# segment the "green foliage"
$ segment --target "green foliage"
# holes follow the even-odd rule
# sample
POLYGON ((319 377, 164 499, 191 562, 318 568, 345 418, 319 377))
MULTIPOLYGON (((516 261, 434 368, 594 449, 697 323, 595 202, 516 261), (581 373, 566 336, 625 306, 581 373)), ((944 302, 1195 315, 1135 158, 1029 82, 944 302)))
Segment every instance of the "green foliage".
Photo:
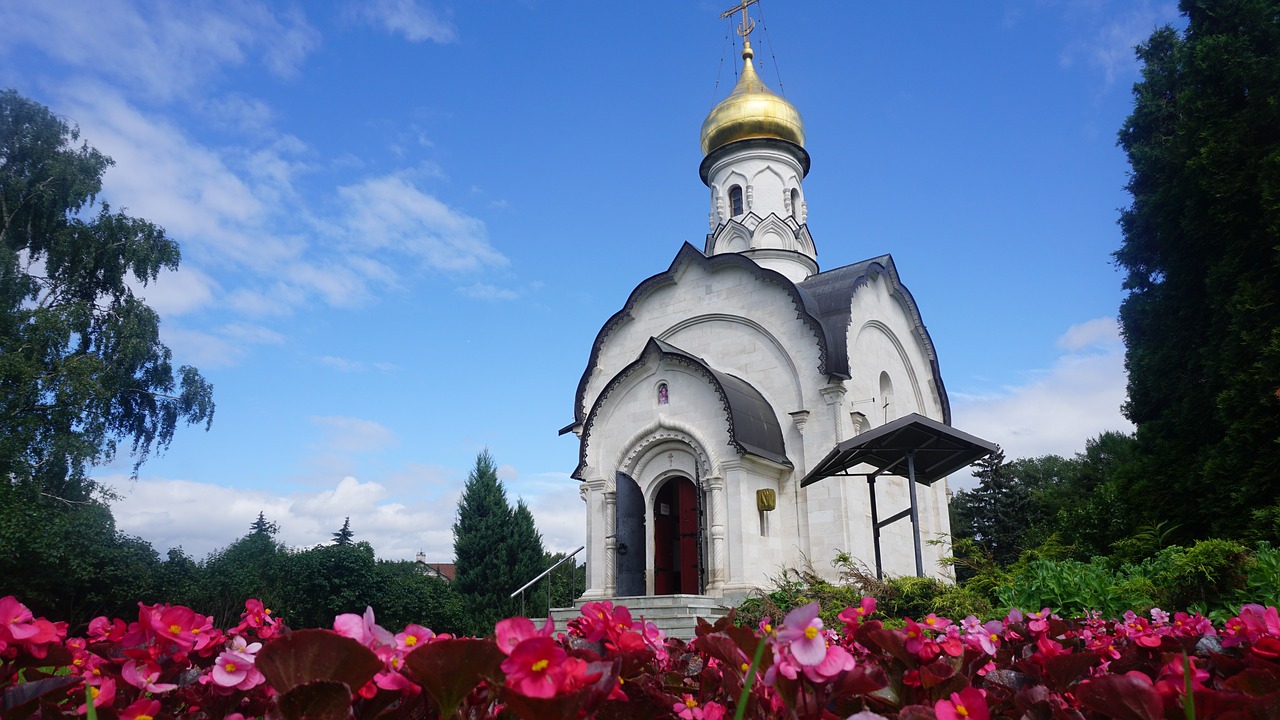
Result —
POLYGON ((354 534, 350 527, 350 520, 349 516, 345 518, 344 523, 340 530, 332 534, 334 545, 349 547, 353 544, 353 540, 354 534))
POLYGON ((1134 199, 1119 219, 1125 238, 1115 260, 1125 273, 1126 296, 1120 308, 1129 380, 1125 413, 1137 426, 1140 454, 1122 500, 1144 522, 1167 519, 1181 528, 1177 540, 1185 543, 1200 537, 1267 539, 1250 519, 1276 526, 1273 518, 1253 512, 1273 505, 1280 490, 1280 329, 1280 171, 1280 20, 1274 0, 1182 0, 1187 26, 1181 33, 1168 27, 1156 31, 1137 51, 1144 65, 1141 83, 1134 85, 1134 110, 1118 136, 1132 167, 1127 188, 1134 199))
POLYGON ((456 569, 455 589, 464 599, 471 612, 467 633, 483 636, 492 633, 496 622, 510 614, 510 593, 533 576, 521 580, 512 572, 510 543, 513 514, 507 500, 504 486, 499 479, 492 456, 485 450, 478 455, 460 498, 453 528, 456 569))
POLYGON ((456 634, 463 631, 467 621, 467 612, 461 597, 456 593, 450 583, 426 572, 415 561, 380 561, 376 563, 375 598, 373 603, 379 623, 385 627, 401 627, 411 623, 428 627, 438 633, 456 634))
POLYGON ((1037 610, 1046 607, 1067 616, 1078 617, 1092 610, 1100 610, 1105 617, 1116 617, 1131 609, 1144 609, 1154 606, 1154 599, 1143 592, 1150 588, 1149 583, 1129 582, 1127 575, 1110 570, 1105 562, 1087 563, 1069 559, 1061 560, 1036 559, 1028 562, 1012 574, 1009 583, 997 589, 997 599, 1001 607, 1037 610))
MULTIPOLYGON (((548 566, 545 561, 545 553, 541 536, 536 528, 533 516, 523 499, 519 499, 512 515, 512 524, 507 545, 512 576, 515 580, 517 589, 543 572, 548 566)), ((547 600, 545 589, 548 581, 545 577, 540 583, 525 591, 523 614, 530 617, 546 617, 548 613, 547 600)), ((521 611, 516 602, 512 604, 513 611, 521 611)))
POLYGON ((170 351, 160 340, 158 315, 134 295, 131 284, 152 282, 162 269, 177 269, 180 256, 177 244, 150 222, 114 212, 104 203, 92 213, 103 174, 112 161, 86 144, 77 147, 78 133, 44 107, 9 91, 0 93, 0 348, 0 477, 14 484, 31 485, 44 495, 80 503, 92 497, 93 485, 86 477, 86 467, 112 461, 119 443, 125 443, 134 458, 134 474, 152 451, 167 447, 179 422, 210 424, 214 410, 211 387, 193 367, 172 368, 170 351))
POLYGON ((289 554, 282 564, 286 573, 281 602, 277 606, 278 615, 292 627, 332 627, 334 616, 345 613, 362 614, 368 606, 377 606, 380 579, 376 570, 376 562, 373 548, 366 542, 359 542, 352 545, 325 545, 289 554))
POLYGON ((274 530, 268 532, 252 531, 223 549, 213 552, 200 565, 200 582, 191 605, 195 610, 213 616, 215 624, 223 627, 238 624, 246 598, 259 598, 267 607, 275 609, 290 624, 294 623, 288 612, 281 612, 286 596, 286 582, 285 566, 288 554, 284 545, 276 540, 274 530))
POLYGON ((1226 599, 1235 597, 1245 588, 1250 555, 1244 546, 1232 541, 1217 539, 1199 541, 1189 549, 1173 553, 1167 570, 1153 579, 1161 591, 1163 601, 1168 607, 1183 608, 1198 606, 1214 609, 1231 609, 1225 604, 1226 599))

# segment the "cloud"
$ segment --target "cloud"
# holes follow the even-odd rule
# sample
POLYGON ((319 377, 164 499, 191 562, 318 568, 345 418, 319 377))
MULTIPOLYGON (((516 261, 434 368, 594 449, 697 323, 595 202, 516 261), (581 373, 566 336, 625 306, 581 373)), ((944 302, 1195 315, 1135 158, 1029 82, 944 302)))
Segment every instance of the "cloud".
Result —
POLYGON ((197 560, 245 535, 259 512, 280 526, 279 540, 298 549, 328 542, 348 516, 357 541, 369 541, 381 559, 413 559, 418 551, 424 551, 430 560, 447 562, 452 556, 452 513, 441 513, 438 507, 453 507, 458 499, 455 489, 439 488, 430 493, 417 492, 411 502, 397 499, 383 485, 345 476, 327 488, 294 492, 234 487, 172 479, 142 479, 132 483, 124 475, 104 479, 123 496, 111 505, 119 530, 146 539, 162 553, 178 545, 197 560))
MULTIPOLYGON (((1036 374, 1023 384, 984 394, 952 393, 953 419, 957 428, 1001 445, 1008 459, 1054 454, 1069 457, 1084 450, 1086 440, 1108 430, 1131 432, 1134 426, 1121 414, 1120 407, 1126 397, 1126 375, 1124 367, 1124 350, 1114 318, 1099 318, 1072 326, 1057 341, 1064 352, 1050 368, 1036 374)), ((971 487, 973 482, 970 476, 958 474, 952 478, 952 487, 971 487)))
POLYGON ((472 271, 488 266, 504 266, 509 261, 489 244, 484 223, 450 208, 439 200, 423 192, 401 175, 367 178, 360 183, 339 188, 338 194, 347 211, 341 221, 349 241, 355 247, 371 250, 398 248, 417 257, 429 268, 451 271, 472 271))
MULTIPOLYGON (((329 542, 348 516, 357 541, 368 541, 382 559, 413 559, 420 550, 430 561, 447 562, 453 558, 452 525, 464 474, 437 467, 409 464, 378 482, 344 476, 321 487, 295 491, 236 487, 178 479, 146 478, 131 482, 124 473, 100 479, 122 495, 111 506, 120 531, 146 539, 163 554, 167 549, 180 546, 197 560, 245 535, 260 511, 280 527, 279 539, 291 547, 306 547, 329 542)), ((508 495, 523 497, 529 505, 547 550, 569 552, 584 544, 584 506, 578 495, 579 483, 562 473, 543 473, 512 480, 508 495)))
POLYGON ((1066 3, 1065 8, 1067 24, 1074 27, 1074 38, 1062 51, 1059 58, 1062 67, 1070 67, 1082 61, 1103 72, 1106 86, 1112 86, 1117 80, 1137 76, 1138 64, 1134 52, 1135 46, 1146 40, 1155 29, 1179 18, 1175 3, 1145 1, 1116 3, 1104 2, 1066 3))
POLYGON ((227 367, 240 363, 255 345, 279 345, 285 343, 284 335, 259 325, 238 322, 224 325, 211 331, 197 330, 173 324, 162 324, 162 338, 180 363, 193 365, 204 368, 227 367))
POLYGON ((257 63, 276 76, 294 76, 307 56, 321 44, 319 34, 298 10, 276 13, 264 3, 245 1, 210 4, 173 3, 162 0, 60 0, 56 2, 0 3, 0 26, 7 30, 0 38, 0 51, 13 52, 32 46, 57 61, 121 85, 138 97, 165 100, 195 93, 197 88, 225 67, 257 63))
POLYGON ((400 367, 393 363, 385 362, 368 362, 335 356, 326 355, 318 359, 322 364, 346 373, 356 373, 365 372, 371 369, 386 373, 398 371, 400 367))
POLYGON ((412 0, 367 0, 351 7, 355 16, 365 23, 379 27, 391 33, 401 35, 411 42, 433 41, 439 43, 448 43, 456 40, 456 31, 453 25, 430 8, 412 0))
POLYGON ((520 292, 507 288, 501 288, 491 284, 483 283, 476 283, 468 286, 458 287, 458 293, 470 298, 489 301, 498 301, 515 300, 520 297, 520 292))
POLYGON ((322 446, 328 451, 340 453, 364 453, 375 452, 395 445, 399 442, 392 430, 374 421, 342 416, 313 416, 309 420, 323 430, 322 446))
POLYGON ((177 271, 163 270, 156 278, 145 285, 130 281, 134 294, 145 302, 154 310, 164 317, 174 317, 198 310, 212 304, 219 283, 191 265, 182 265, 177 271))

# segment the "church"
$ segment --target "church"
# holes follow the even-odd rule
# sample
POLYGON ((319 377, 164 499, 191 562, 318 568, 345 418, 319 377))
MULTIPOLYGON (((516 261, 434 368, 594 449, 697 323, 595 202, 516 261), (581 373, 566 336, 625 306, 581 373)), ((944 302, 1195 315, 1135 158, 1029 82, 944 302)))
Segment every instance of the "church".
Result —
POLYGON ((596 335, 574 397, 573 420, 560 434, 573 432, 581 442, 574 476, 585 502, 587 586, 581 601, 649 596, 703 596, 731 603, 769 584, 783 567, 811 567, 834 580, 831 560, 841 551, 872 567, 893 575, 923 574, 941 578, 943 547, 928 540, 949 537, 946 479, 917 487, 904 477, 883 477, 870 493, 862 476, 848 474, 802 483, 837 444, 914 414, 941 426, 951 424, 950 409, 933 344, 917 305, 888 253, 823 271, 808 225, 804 182, 811 164, 799 110, 764 85, 754 68, 746 1, 742 10, 742 70, 735 86, 702 123, 700 177, 708 188, 709 230, 701 247, 683 244, 668 268, 642 281, 596 335), (923 548, 908 523, 877 523, 877 501, 881 517, 910 507, 923 548))

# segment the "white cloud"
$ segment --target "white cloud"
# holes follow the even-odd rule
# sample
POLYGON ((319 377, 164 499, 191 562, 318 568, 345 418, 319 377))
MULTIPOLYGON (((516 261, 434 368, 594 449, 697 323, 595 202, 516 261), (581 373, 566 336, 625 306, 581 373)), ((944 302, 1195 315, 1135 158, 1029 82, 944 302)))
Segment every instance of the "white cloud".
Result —
POLYGON ((0 37, 0 51, 19 52, 25 47, 36 47, 53 59, 129 88, 132 95, 165 100, 191 93, 222 68, 256 61, 277 76, 287 77, 295 74, 308 54, 320 45, 320 35, 297 10, 276 14, 264 3, 243 0, 212 4, 173 3, 160 0, 60 0, 56 2, 0 3, 0 26, 7 29, 0 37))
MULTIPOLYGON (((953 421, 957 428, 1001 445, 1008 459, 1054 454, 1069 457, 1084 450, 1086 440, 1108 430, 1132 431, 1133 427, 1119 410, 1126 397, 1126 375, 1124 367, 1124 350, 1114 318, 1098 318, 1071 327, 1059 338, 1058 345, 1064 352, 1049 369, 1036 374, 1024 384, 1004 388, 998 392, 982 394, 952 393, 953 421)), ((952 487, 970 487, 974 481, 966 475, 958 474, 952 478, 952 487)))
POLYGON ((520 292, 507 288, 501 288, 491 284, 483 283, 476 283, 467 286, 459 287, 458 292, 464 296, 476 299, 491 301, 515 300, 520 297, 520 292))
POLYGON ((325 450, 340 453, 362 453, 375 452, 395 445, 398 441, 393 431, 375 421, 343 416, 314 416, 309 419, 324 431, 322 445, 325 450))
POLYGON ((354 373, 365 372, 371 369, 386 373, 398 371, 400 367, 393 363, 385 362, 368 362, 336 356, 327 355, 318 358, 322 364, 346 373, 354 373))
POLYGON ((179 362, 205 368, 232 366, 240 362, 254 345, 279 345, 284 343, 284 336, 277 332, 251 323, 236 322, 226 324, 212 331, 196 330, 169 323, 162 325, 162 337, 179 362))
POLYGON ((472 271, 486 267, 507 265, 507 259, 489 244, 483 222, 452 209, 436 198, 423 192, 401 175, 390 175, 363 180, 359 184, 340 187, 338 193, 342 204, 347 208, 342 223, 349 243, 356 247, 371 250, 399 249, 417 257, 429 268, 451 271, 472 271))
POLYGON ((132 483, 124 475, 103 479, 123 496, 111 505, 120 531, 146 539, 163 554, 167 548, 180 546, 197 560, 245 535, 259 512, 280 526, 279 540, 292 547, 307 547, 329 542, 348 516, 357 541, 369 541, 381 559, 412 559, 420 549, 433 561, 448 561, 452 556, 452 513, 441 513, 439 508, 456 506, 456 490, 425 485, 411 500, 401 501, 389 495, 387 488, 377 482, 362 482, 351 476, 323 489, 294 492, 241 488, 173 479, 142 479, 132 483))
POLYGON ((1070 2, 1065 4, 1066 21, 1075 27, 1075 38, 1062 51, 1059 57, 1062 67, 1070 67, 1082 61, 1103 72, 1106 86, 1110 86, 1118 80, 1136 76, 1138 65, 1134 52, 1135 46, 1148 38, 1155 29, 1179 18, 1175 3, 1126 0, 1122 3, 1106 2, 1070 2))
POLYGON ((135 294, 163 317, 174 317, 198 310, 212 304, 219 283, 191 265, 184 264, 176 271, 163 270, 156 279, 144 285, 136 282, 130 282, 135 294))
POLYGON ((439 43, 448 43, 456 39, 456 29, 432 9, 413 0, 367 0, 353 6, 353 12, 363 22, 380 27, 388 32, 401 34, 411 42, 433 41, 439 43))

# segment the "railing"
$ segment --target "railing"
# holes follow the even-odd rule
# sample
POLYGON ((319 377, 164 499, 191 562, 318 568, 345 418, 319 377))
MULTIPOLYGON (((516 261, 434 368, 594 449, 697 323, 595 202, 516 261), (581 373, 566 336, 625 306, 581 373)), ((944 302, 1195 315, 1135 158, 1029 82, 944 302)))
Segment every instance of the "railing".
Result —
MULTIPOLYGON (((510 598, 513 598, 519 595, 521 600, 521 613, 523 616, 525 608, 524 592, 540 580, 547 576, 557 567, 573 558, 586 547, 581 545, 579 548, 558 561, 517 590, 511 593, 510 598)), ((551 582, 548 580, 547 588, 548 610, 551 610, 551 582)), ((571 578, 570 592, 572 598, 574 594, 575 586, 571 578)))

